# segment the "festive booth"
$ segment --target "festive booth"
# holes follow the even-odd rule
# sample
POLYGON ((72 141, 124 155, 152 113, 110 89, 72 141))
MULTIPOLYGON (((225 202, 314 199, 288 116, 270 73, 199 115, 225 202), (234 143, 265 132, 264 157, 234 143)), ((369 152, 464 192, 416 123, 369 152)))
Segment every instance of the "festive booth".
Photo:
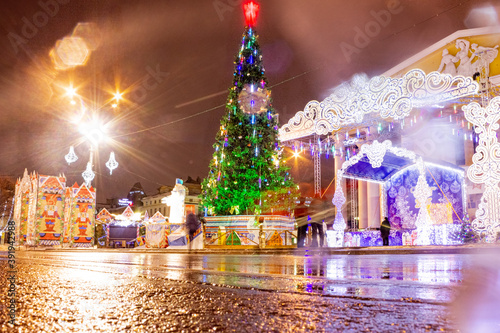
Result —
POLYGON ((206 248, 223 248, 228 247, 251 248, 279 248, 296 247, 296 233, 294 226, 294 219, 284 216, 280 216, 264 215, 260 216, 250 215, 240 215, 238 216, 209 216, 205 217, 206 222, 205 229, 206 248))
POLYGON ((127 206, 122 214, 116 215, 110 213, 104 208, 96 215, 97 233, 98 243, 100 246, 121 247, 135 247, 138 236, 141 218, 141 213, 134 213, 130 206, 127 206))
POLYGON ((108 225, 113 221, 113 217, 107 209, 103 208, 96 216, 95 221, 96 219, 96 235, 97 243, 102 247, 109 245, 109 238, 108 225))
POLYGON ((134 247, 135 245, 141 220, 141 213, 134 213, 130 206, 127 206, 121 215, 113 215, 113 221, 107 225, 108 242, 109 246, 114 247, 134 247))
MULTIPOLYGON (((459 243, 455 236, 461 227, 465 202, 464 179, 464 170, 446 163, 426 162, 414 153, 403 148, 393 147, 391 141, 387 140, 381 143, 376 140, 372 143, 363 145, 357 154, 343 163, 337 174, 337 185, 333 203, 338 207, 333 230, 327 231, 328 243, 331 247, 346 246, 372 246, 383 245, 379 230, 363 230, 344 232, 346 226, 342 212, 342 207, 346 201, 341 184, 343 178, 364 180, 373 183, 379 184, 380 198, 380 216, 387 216, 391 222, 390 245, 447 245, 459 243)), ((379 223, 378 219, 375 224, 379 223)))
MULTIPOLYGON (((187 230, 184 223, 169 223, 165 217, 160 212, 156 212, 148 221, 145 221, 146 227, 145 246, 148 248, 166 248, 187 249, 189 246, 189 239, 187 230)), ((192 243, 190 247, 192 249, 203 249, 203 237, 201 225, 200 226, 194 235, 192 243)))
POLYGON ((170 195, 161 201, 170 207, 170 218, 167 220, 160 212, 156 212, 149 220, 145 220, 146 228, 145 246, 149 248, 166 248, 187 249, 188 247, 192 249, 203 249, 203 237, 201 224, 195 233, 191 244, 189 244, 189 233, 185 225, 185 203, 186 189, 183 183, 182 179, 176 179, 176 184, 170 195))
POLYGON ((165 231, 167 222, 165 218, 160 212, 156 212, 152 217, 145 221, 146 227, 145 247, 150 248, 163 248, 167 247, 168 242, 166 230, 165 231))
POLYGON ((66 187, 66 179, 64 175, 54 176, 41 175, 35 172, 30 174, 25 170, 23 177, 17 181, 15 191, 14 220, 16 224, 16 240, 19 245, 44 246, 60 246, 64 244, 74 247, 93 247, 94 231, 94 216, 96 196, 96 191, 92 186, 88 187, 84 183, 80 186, 76 183, 71 187, 66 187))

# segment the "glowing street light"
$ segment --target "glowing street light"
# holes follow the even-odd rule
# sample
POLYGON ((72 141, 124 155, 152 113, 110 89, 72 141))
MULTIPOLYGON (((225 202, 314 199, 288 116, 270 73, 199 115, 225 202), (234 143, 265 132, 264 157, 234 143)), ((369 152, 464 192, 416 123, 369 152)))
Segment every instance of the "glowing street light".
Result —
POLYGON ((70 98, 74 98, 77 94, 76 93, 77 89, 72 87, 72 86, 65 88, 66 92, 66 93, 70 98))
MULTIPOLYGON (((78 131, 87 139, 90 144, 90 149, 89 160, 85 170, 82 174, 83 177, 87 186, 90 186, 92 181, 95 177, 94 171, 92 170, 94 157, 94 151, 96 151, 99 144, 107 140, 106 127, 97 117, 93 117, 89 120, 86 115, 87 121, 81 119, 85 114, 86 107, 82 106, 83 115, 78 121, 78 131)), ((105 164, 108 168, 111 175, 113 170, 117 168, 119 164, 116 160, 114 152, 111 152, 109 159, 105 164)), ((71 146, 68 154, 65 155, 65 159, 68 164, 74 163, 78 159, 73 146, 71 146)), ((66 89, 67 95, 72 97, 76 96, 76 89, 71 87, 66 89)), ((118 102, 122 97, 121 93, 117 92, 114 96, 114 99, 118 102)), ((114 103, 112 107, 116 107, 114 103)))
POLYGON ((105 126, 100 123, 98 119, 94 119, 91 121, 86 123, 82 123, 78 125, 79 132, 85 136, 94 146, 98 146, 99 143, 107 139, 105 126))
POLYGON ((114 99, 117 101, 121 100, 122 98, 123 93, 121 93, 117 91, 114 95, 114 99))
POLYGON ((112 105, 113 108, 116 108, 117 107, 119 102, 122 98, 123 93, 121 93, 117 91, 118 92, 114 93, 114 101, 115 101, 112 105))
POLYGON ((77 102, 73 99, 77 96, 76 90, 77 92, 77 89, 72 87, 73 86, 68 86, 70 87, 65 88, 66 92, 66 95, 69 96, 70 100, 70 104, 75 105, 76 103, 77 102))

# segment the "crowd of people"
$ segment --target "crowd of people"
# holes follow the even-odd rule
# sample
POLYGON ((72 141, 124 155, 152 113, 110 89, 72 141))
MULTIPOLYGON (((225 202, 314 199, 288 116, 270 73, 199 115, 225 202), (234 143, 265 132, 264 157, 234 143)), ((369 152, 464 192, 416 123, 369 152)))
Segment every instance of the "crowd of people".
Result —
POLYGON ((330 213, 333 211, 333 207, 329 208, 327 202, 326 202, 317 196, 309 200, 308 198, 301 198, 300 202, 297 206, 294 213, 297 225, 297 245, 299 248, 304 246, 317 247, 321 247, 325 246, 326 222, 330 213))

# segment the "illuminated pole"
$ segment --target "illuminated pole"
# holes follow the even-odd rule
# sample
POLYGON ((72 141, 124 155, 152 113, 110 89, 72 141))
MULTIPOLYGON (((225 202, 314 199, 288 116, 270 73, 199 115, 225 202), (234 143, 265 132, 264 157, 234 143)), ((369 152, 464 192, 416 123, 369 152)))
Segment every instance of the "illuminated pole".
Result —
MULTIPOLYGON (((81 122, 78 119, 80 133, 86 137, 90 145, 89 160, 85 170, 82 174, 83 177, 87 186, 90 187, 93 179, 95 178, 95 174, 93 168, 94 152, 97 151, 98 143, 105 138, 104 127, 97 119, 93 118, 85 122, 81 122)), ((114 152, 111 152, 109 160, 105 164, 110 171, 112 175, 112 171, 118 167, 118 162, 116 161, 114 152)), ((78 157, 75 153, 73 145, 71 146, 68 154, 64 156, 68 164, 78 161, 78 157)), ((76 89, 70 87, 66 89, 67 94, 71 99, 71 104, 76 104, 73 97, 77 96, 76 89)), ((117 91, 114 95, 112 107, 115 108, 118 106, 118 102, 122 99, 122 94, 117 91)), ((86 108, 82 106, 82 111, 85 112, 86 108)))
POLYGON ((367 182, 367 210, 368 216, 367 227, 372 228, 376 228, 380 227, 381 220, 380 219, 380 188, 379 190, 380 185, 376 183, 372 182, 367 182))
MULTIPOLYGON (((368 188, 367 186, 367 182, 363 180, 358 180, 358 229, 366 229, 368 226, 368 213, 367 192, 368 188)), ((354 220, 357 217, 353 217, 354 220)))

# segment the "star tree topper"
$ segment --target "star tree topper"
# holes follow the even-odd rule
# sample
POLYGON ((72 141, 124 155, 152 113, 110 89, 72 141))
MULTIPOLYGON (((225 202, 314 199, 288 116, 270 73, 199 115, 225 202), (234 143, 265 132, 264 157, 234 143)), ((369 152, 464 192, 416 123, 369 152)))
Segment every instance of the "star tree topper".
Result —
POLYGON ((250 1, 244 4, 244 11, 246 23, 249 27, 251 27, 255 26, 256 21, 259 9, 260 6, 254 2, 250 1))

